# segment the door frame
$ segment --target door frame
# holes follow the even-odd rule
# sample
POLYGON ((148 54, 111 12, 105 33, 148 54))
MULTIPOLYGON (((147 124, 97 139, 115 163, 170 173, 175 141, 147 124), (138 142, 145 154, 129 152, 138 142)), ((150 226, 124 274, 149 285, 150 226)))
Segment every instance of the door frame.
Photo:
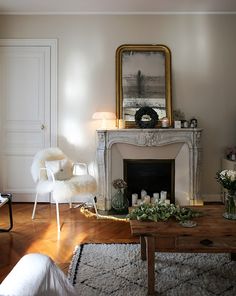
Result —
MULTIPOLYGON (((57 115, 58 111, 57 107, 57 103, 58 99, 57 98, 58 94, 57 77, 58 76, 57 71, 58 58, 57 55, 57 43, 58 43, 57 39, 0 39, 0 47, 28 47, 32 46, 39 47, 50 47, 50 112, 50 147, 57 147, 57 115)), ((33 194, 35 191, 29 192, 29 191, 25 194, 33 194)), ((2 155, 2 150, 0 144, 0 155, 2 155)), ((1 132, 1 121, 0 123, 0 134, 1 132)), ((0 179, 0 188, 2 184, 0 179)), ((0 106, 1 104, 3 102, 0 102, 0 106)))

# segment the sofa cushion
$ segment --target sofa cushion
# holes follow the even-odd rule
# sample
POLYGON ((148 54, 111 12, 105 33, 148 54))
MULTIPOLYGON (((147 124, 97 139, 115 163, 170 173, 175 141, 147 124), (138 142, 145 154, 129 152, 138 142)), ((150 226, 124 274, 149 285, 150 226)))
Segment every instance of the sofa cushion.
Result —
POLYGON ((0 286, 0 295, 9 296, 41 296, 45 295, 50 296, 74 296, 78 295, 73 287, 68 280, 65 275, 48 256, 42 254, 36 253, 31 253, 33 254, 28 254, 22 257, 12 270, 3 281, 0 286))

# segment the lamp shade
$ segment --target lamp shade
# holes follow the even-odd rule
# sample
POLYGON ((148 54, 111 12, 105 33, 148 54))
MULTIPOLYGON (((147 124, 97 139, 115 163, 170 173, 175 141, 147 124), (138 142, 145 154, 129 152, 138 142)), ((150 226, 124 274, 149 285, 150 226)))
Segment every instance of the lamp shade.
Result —
POLYGON ((92 117, 92 119, 99 120, 101 120, 101 127, 99 128, 106 129, 107 127, 107 120, 114 120, 116 119, 116 115, 112 112, 95 112, 92 117))
POLYGON ((101 120, 112 120, 116 119, 116 115, 112 112, 96 112, 92 115, 92 119, 101 120))

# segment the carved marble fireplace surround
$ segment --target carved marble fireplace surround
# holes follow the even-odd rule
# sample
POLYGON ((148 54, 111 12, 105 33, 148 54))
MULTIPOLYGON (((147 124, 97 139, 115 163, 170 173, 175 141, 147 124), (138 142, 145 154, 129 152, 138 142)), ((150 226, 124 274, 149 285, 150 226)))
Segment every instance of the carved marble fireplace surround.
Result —
POLYGON ((182 205, 189 205, 190 201, 199 197, 199 182, 200 160, 201 149, 200 142, 202 129, 177 129, 169 128, 167 129, 123 129, 97 130, 98 141, 97 148, 98 184, 98 208, 102 210, 107 210, 111 209, 111 198, 114 191, 112 187, 112 181, 117 178, 123 178, 123 159, 175 159, 175 203, 182 205))

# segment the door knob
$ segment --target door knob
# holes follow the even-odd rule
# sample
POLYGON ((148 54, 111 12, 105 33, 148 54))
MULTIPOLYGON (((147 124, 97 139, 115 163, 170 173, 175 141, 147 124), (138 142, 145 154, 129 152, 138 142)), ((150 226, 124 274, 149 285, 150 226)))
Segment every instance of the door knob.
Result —
POLYGON ((44 130, 45 128, 44 124, 41 125, 41 130, 44 130))

